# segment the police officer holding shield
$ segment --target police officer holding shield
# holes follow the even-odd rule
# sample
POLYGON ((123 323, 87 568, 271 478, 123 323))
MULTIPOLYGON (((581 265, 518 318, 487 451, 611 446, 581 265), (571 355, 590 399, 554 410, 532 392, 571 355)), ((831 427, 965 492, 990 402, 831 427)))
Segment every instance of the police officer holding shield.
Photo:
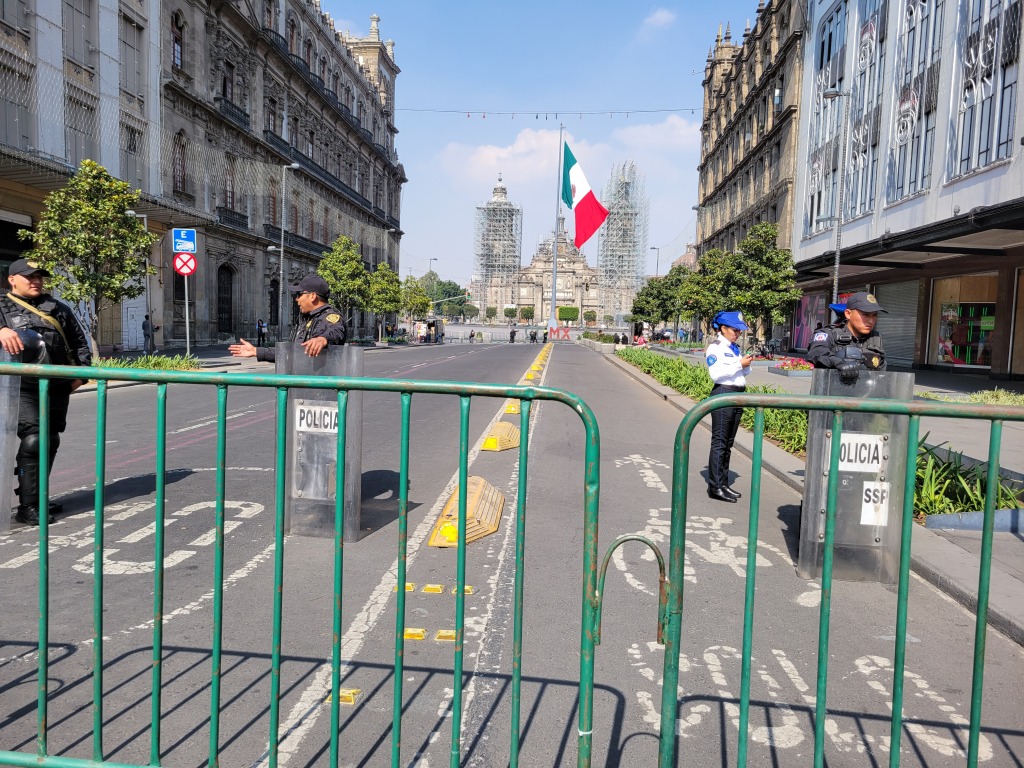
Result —
MULTIPOLYGON (((345 343, 347 333, 344 320, 339 310, 328 303, 329 287, 326 281, 314 272, 306 276, 297 284, 288 287, 293 293, 300 312, 300 320, 295 329, 293 341, 302 345, 308 355, 312 357, 318 356, 328 345, 341 345, 345 343)), ((258 361, 276 362, 276 351, 272 348, 256 347, 244 339, 240 339, 239 344, 229 345, 229 351, 234 356, 245 357, 256 357, 258 361)))
MULTIPOLYGON (((70 308, 47 293, 43 284, 50 273, 29 259, 19 259, 11 265, 8 276, 9 292, 0 297, 0 346, 12 356, 20 354, 22 363, 62 365, 91 365, 92 357, 89 342, 70 308)), ((39 432, 40 420, 38 379, 21 376, 17 434, 20 442, 16 459, 17 465, 19 503, 15 519, 28 525, 38 525, 40 521, 38 502, 40 473, 39 432)), ((65 429, 70 393, 86 382, 80 379, 52 379, 49 388, 49 466, 51 470, 60 442, 60 435, 65 429)), ((49 511, 60 512, 61 506, 53 504, 49 511)))
POLYGON ((845 323, 830 326, 816 331, 809 346, 806 358, 818 368, 839 370, 842 383, 850 385, 857 382, 861 370, 883 371, 887 366, 882 338, 875 329, 879 312, 887 312, 878 303, 873 294, 862 291, 849 296, 843 312, 845 323))
MULTIPOLYGON (((740 312, 727 311, 716 314, 712 322, 712 327, 719 332, 717 339, 710 344, 706 351, 706 360, 711 378, 714 384, 711 394, 744 392, 746 388, 745 376, 750 372, 751 356, 743 356, 737 341, 741 332, 748 329, 740 312)), ((734 504, 742 494, 732 489, 729 483, 729 468, 731 452, 742 414, 742 408, 722 408, 712 411, 712 437, 708 468, 708 498, 734 504)))

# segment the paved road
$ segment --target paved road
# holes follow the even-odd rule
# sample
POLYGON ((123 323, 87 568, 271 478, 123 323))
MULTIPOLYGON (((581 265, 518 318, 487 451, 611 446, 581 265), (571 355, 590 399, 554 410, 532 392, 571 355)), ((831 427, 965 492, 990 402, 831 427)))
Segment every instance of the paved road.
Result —
MULTIPOLYGON (((561 404, 535 407, 528 469, 526 618, 523 671, 523 765, 575 765, 582 533, 583 432, 579 417, 561 404)), ((233 388, 229 397, 225 619, 220 749, 222 766, 260 765, 267 745, 273 550, 273 404, 267 390, 233 388)), ((105 530, 105 754, 118 762, 148 763, 151 659, 154 386, 140 386, 111 391, 105 530)), ((209 739, 215 394, 198 386, 171 388, 169 423, 169 509, 162 749, 167 766, 204 765, 209 739)), ((355 705, 342 708, 342 765, 379 766, 390 762, 399 416, 397 395, 367 396, 364 421, 364 537, 345 549, 344 686, 362 691, 355 705)), ((698 481, 691 483, 679 722, 681 764, 715 765, 735 760, 747 506, 709 503, 698 481)), ((413 401, 409 577, 407 625, 425 630, 426 640, 405 642, 403 765, 446 765, 450 748, 452 643, 434 640, 436 632, 454 627, 454 551, 424 547, 424 539, 455 481, 458 419, 456 398, 417 395, 413 401), (440 594, 422 592, 426 584, 444 584, 440 594)), ((767 476, 763 479, 751 712, 751 765, 811 764, 819 591, 793 574, 799 502, 792 491, 767 476)), ((679 413, 587 349, 564 344, 556 345, 543 383, 577 392, 594 409, 602 429, 601 552, 619 534, 641 532, 664 545, 668 535, 672 443, 679 413)), ((51 531, 50 739, 52 752, 90 757, 93 649, 91 640, 93 395, 79 395, 52 481, 69 511, 51 531)), ((508 757, 515 499, 519 473, 516 454, 472 452, 470 473, 483 476, 507 496, 500 531, 470 547, 462 756, 467 766, 502 766, 508 757)), ((618 551, 609 570, 595 700, 595 765, 654 765, 663 650, 655 643, 657 572, 654 560, 635 544, 618 551)), ((834 588, 826 753, 831 767, 887 764, 895 596, 881 586, 839 583, 834 588)), ((916 578, 911 593, 903 765, 963 765, 974 617, 916 578)), ((286 544, 281 766, 326 766, 333 553, 330 541, 291 537, 286 544)), ((30 751, 35 731, 36 532, 24 528, 1 537, 0 746, 30 751)), ((515 383, 529 367, 540 346, 503 344, 412 349, 366 356, 366 375, 515 383)), ((989 766, 1021 766, 1024 758, 1019 691, 1024 684, 1021 648, 990 632, 982 756, 989 766)), ((501 412, 502 400, 473 401, 470 436, 474 444, 501 412)), ((692 465, 702 469, 709 442, 699 430, 692 465)), ((749 464, 736 460, 740 489, 749 483, 749 464)))

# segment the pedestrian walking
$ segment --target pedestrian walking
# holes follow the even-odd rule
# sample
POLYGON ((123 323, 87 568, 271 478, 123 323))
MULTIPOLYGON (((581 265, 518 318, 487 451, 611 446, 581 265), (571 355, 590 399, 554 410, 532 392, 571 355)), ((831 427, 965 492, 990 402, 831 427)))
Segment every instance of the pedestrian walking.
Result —
POLYGON ((257 334, 257 342, 256 346, 264 346, 266 342, 266 337, 267 325, 262 318, 257 320, 256 328, 257 334))
MULTIPOLYGON (((91 365, 92 357, 89 341, 69 306, 51 296, 45 289, 45 280, 51 274, 29 259, 18 259, 10 266, 8 280, 10 291, 0 298, 0 346, 11 355, 21 355, 22 363, 80 366, 91 365)), ((15 519, 27 525, 39 525, 41 516, 38 501, 40 478, 40 404, 37 378, 21 376, 17 435, 20 442, 16 458, 16 473, 19 479, 19 502, 15 519)), ((61 379, 50 380, 48 412, 49 466, 51 471, 60 442, 60 435, 65 430, 70 394, 84 383, 83 379, 61 379)), ((47 514, 63 511, 60 505, 51 504, 47 514)))
POLYGON ((515 343, 515 339, 517 331, 515 327, 511 327, 510 330, 509 335, 509 339, 510 343, 515 343))
POLYGON ((144 337, 144 350, 147 354, 151 354, 156 351, 155 338, 155 332, 160 330, 161 326, 155 325, 150 321, 150 317, 147 313, 142 324, 142 329, 144 337))
MULTIPOLYGON (((737 341, 741 332, 748 329, 740 312, 736 311, 718 312, 712 322, 712 327, 719 332, 718 336, 706 349, 706 361, 713 384, 711 396, 726 393, 744 392, 746 388, 745 376, 749 373, 752 356, 743 356, 737 341)), ((742 414, 742 408, 722 408, 712 411, 712 435, 708 466, 708 498, 734 504, 742 494, 734 490, 729 483, 729 468, 732 449, 742 414)))

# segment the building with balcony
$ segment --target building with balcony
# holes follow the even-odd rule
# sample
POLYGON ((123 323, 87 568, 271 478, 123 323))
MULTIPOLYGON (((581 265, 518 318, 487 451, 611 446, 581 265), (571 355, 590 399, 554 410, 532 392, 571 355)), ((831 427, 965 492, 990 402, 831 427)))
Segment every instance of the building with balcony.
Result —
POLYGON ((774 0, 759 3, 753 26, 748 25, 740 42, 733 42, 729 26, 719 32, 707 58, 705 69, 701 153, 698 184, 697 249, 700 254, 714 248, 734 252, 752 226, 761 222, 779 223, 779 247, 788 248, 794 205, 794 188, 803 61, 804 16, 801 3, 788 0, 774 0))
MULTIPOLYGON (((359 243, 368 269, 385 260, 398 272, 401 185, 407 180, 394 148, 394 98, 397 69, 392 41, 382 41, 376 16, 365 39, 342 34, 316 3, 275 0, 245 6, 141 0, 128 6, 85 0, 57 3, 29 0, 0 10, 0 269, 25 250, 15 231, 34 225, 47 193, 64 185, 83 158, 92 158, 142 192, 136 212, 160 238, 149 258, 157 270, 144 295, 100 316, 100 344, 110 348, 142 348, 141 320, 147 310, 161 327, 158 346, 184 344, 184 280, 171 271, 171 227, 197 228, 200 266, 188 285, 193 343, 211 343, 251 334, 259 317, 277 326, 281 274, 287 284, 311 270, 336 237, 343 233, 359 243), (283 231, 285 260, 279 261, 283 231)), ((368 333, 369 318, 356 317, 354 334, 368 333)))
POLYGON ((1021 46, 1021 0, 919 0, 899 4, 860 0, 858 2, 810 2, 804 73, 796 193, 798 214, 793 223, 793 251, 804 293, 792 325, 793 346, 805 349, 815 324, 824 320, 836 277, 840 296, 859 290, 872 290, 887 311, 878 321, 891 364, 985 373, 995 378, 1024 377, 1024 170, 1021 165, 1021 138, 1024 115, 1018 88, 1021 46))

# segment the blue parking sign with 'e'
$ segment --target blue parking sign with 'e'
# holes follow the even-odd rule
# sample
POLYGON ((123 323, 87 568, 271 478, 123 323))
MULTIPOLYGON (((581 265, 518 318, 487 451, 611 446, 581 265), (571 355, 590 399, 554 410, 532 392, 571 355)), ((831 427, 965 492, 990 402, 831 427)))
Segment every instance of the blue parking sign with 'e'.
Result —
POLYGON ((176 253, 197 253, 197 241, 195 229, 173 229, 173 239, 174 243, 173 250, 176 253))

